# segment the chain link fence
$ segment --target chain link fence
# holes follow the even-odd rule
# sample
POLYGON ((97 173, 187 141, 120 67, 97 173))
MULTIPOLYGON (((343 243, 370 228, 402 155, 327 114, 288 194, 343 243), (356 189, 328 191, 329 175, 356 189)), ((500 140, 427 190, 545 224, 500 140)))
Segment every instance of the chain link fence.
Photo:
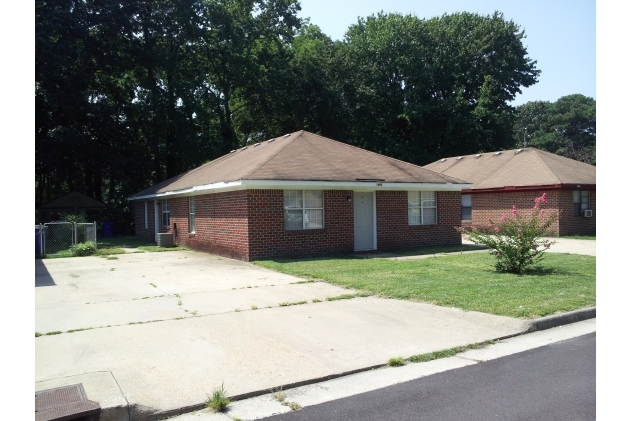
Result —
POLYGON ((41 257, 53 255, 64 256, 72 256, 71 248, 77 244, 90 241, 97 247, 97 233, 96 222, 92 223, 52 222, 35 226, 35 251, 36 257, 41 257))

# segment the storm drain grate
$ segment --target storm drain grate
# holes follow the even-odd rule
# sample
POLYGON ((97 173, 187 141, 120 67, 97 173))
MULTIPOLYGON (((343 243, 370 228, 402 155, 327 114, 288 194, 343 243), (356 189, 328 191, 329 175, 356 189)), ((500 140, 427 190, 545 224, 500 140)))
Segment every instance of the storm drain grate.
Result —
POLYGON ((77 384, 41 391, 35 393, 35 417, 36 421, 59 421, 83 419, 90 420, 97 420, 101 410, 99 403, 88 400, 82 384, 77 384))

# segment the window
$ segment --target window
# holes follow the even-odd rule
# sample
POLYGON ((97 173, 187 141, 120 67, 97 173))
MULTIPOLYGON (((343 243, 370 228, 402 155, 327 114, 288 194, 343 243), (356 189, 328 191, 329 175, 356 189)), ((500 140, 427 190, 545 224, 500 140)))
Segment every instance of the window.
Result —
POLYGON ((582 210, 590 210, 590 196, 589 191, 573 191, 574 201, 574 216, 582 216, 582 210))
POLYGON ((468 221, 472 220, 472 197, 469 193, 465 195, 461 195, 461 219, 464 220, 468 221))
POLYGON ((437 223, 437 216, 436 195, 436 191, 408 191, 408 219, 409 225, 431 225, 437 223))
POLYGON ((169 226, 170 224, 170 220, 169 203, 168 199, 164 199, 163 201, 162 199, 162 225, 165 226, 169 226))
POLYGON ((189 197, 189 233, 194 233, 195 231, 195 197, 189 197))
POLYGON ((314 229, 323 228, 323 192, 315 190, 284 190, 284 210, 285 230, 291 230, 314 229))
POLYGON ((147 229, 148 227, 148 202, 145 201, 144 204, 144 228, 147 229))

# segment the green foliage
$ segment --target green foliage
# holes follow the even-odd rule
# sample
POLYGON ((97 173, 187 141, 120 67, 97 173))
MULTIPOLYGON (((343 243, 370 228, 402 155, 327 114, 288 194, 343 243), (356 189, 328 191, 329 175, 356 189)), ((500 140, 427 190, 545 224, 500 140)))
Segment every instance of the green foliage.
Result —
POLYGON ((89 256, 95 254, 97 250, 96 249, 94 243, 87 241, 88 242, 79 243, 76 245, 71 247, 71 252, 73 256, 89 256))
POLYGON ((403 357, 394 357, 389 359, 387 365, 391 367, 396 367, 403 366, 405 363, 405 361, 403 357))
POLYGON ((490 249, 490 253, 496 257, 495 268, 498 272, 506 272, 520 274, 528 267, 540 262, 543 258, 543 253, 554 243, 540 238, 549 235, 550 226, 559 218, 557 212, 545 216, 541 205, 547 202, 547 195, 546 193, 535 199, 535 206, 530 211, 530 215, 523 216, 514 204, 511 217, 503 214, 499 222, 493 222, 489 217, 489 223, 487 227, 461 227, 460 231, 467 234, 474 243, 486 245, 490 249))
POLYGON ((227 407, 230 403, 229 399, 226 395, 226 391, 222 382, 221 387, 215 388, 212 393, 212 394, 207 396, 206 405, 209 409, 211 409, 215 412, 223 412, 227 407))
POLYGON ((62 215, 60 219, 64 222, 81 223, 87 223, 87 217, 85 213, 81 213, 79 214, 66 214, 62 215))
POLYGON ((517 107, 513 134, 514 140, 514 145, 520 147, 531 146, 583 162, 595 165, 596 161, 596 101, 592 98, 577 94, 560 97, 556 102, 538 101, 532 101, 517 107))

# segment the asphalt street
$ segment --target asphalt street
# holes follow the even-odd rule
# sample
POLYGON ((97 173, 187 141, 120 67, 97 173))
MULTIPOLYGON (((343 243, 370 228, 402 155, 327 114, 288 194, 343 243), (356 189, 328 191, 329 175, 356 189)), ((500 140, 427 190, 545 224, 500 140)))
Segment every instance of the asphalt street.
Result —
POLYGON ((265 419, 271 421, 342 420, 354 421, 389 420, 423 420, 444 421, 499 420, 550 421, 565 420, 579 421, 596 419, 596 334, 593 333, 478 364, 425 377, 374 391, 305 408, 265 419))

